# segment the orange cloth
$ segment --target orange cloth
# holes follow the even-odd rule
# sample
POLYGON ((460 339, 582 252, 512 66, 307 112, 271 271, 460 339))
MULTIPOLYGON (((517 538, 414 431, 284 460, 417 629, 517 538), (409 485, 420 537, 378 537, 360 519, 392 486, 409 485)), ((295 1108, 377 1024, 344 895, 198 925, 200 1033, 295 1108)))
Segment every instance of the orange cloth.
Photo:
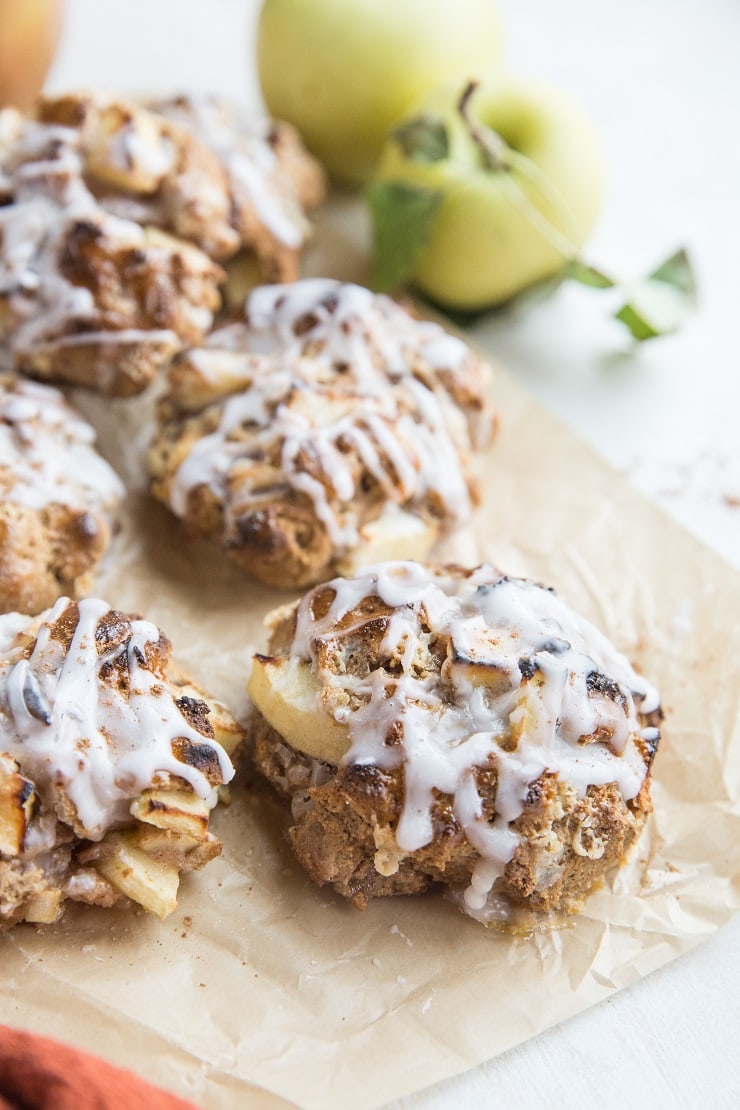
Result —
POLYGON ((131 1072, 114 1066, 102 1060, 50 1039, 0 1025, 0 1110, 196 1110, 195 1105, 152 1086, 131 1072))

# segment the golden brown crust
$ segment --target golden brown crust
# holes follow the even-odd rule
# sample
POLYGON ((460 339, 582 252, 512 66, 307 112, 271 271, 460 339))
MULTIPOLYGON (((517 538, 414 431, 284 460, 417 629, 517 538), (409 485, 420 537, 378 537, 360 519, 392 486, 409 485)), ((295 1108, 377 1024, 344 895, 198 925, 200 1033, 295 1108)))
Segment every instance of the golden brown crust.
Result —
POLYGON ((45 176, 30 185, 20 173, 17 200, 0 210, 0 255, 9 273, 0 301, 0 339, 8 349, 13 366, 31 376, 78 385, 121 397, 140 392, 183 344, 199 340, 210 326, 221 299, 217 289, 225 274, 198 248, 153 229, 144 230, 132 222, 115 219, 101 209, 67 165, 68 151, 50 164, 60 167, 49 185, 45 176))
POLYGON ((242 570, 266 584, 282 588, 288 586, 302 588, 314 582, 333 563, 333 553, 330 539, 317 520, 309 499, 288 493, 278 504, 274 502, 274 485, 272 490, 264 495, 262 505, 259 497, 246 519, 236 521, 224 536, 224 549, 228 557, 242 570))
POLYGON ((77 596, 90 589, 94 571, 109 543, 110 529, 104 518, 61 505, 54 505, 42 510, 34 510, 4 502, 0 506, 0 612, 14 611, 36 613, 52 604, 62 594, 77 596))
MULTIPOLYGON (((184 344, 201 338, 219 304, 218 284, 222 277, 220 269, 195 248, 154 231, 134 232, 121 237, 104 216, 68 221, 53 247, 58 274, 78 298, 85 290, 90 296, 79 313, 73 306, 65 314, 45 304, 43 289, 35 306, 37 325, 32 327, 23 322, 12 330, 11 340, 16 368, 42 380, 68 383, 115 396, 128 396, 141 392, 184 344)), ((20 319, 28 307, 16 301, 20 319)))
POLYGON ((172 330, 183 342, 194 343, 203 337, 203 329, 199 309, 210 315, 218 308, 219 298, 215 285, 222 275, 218 267, 205 261, 203 255, 181 242, 154 230, 145 230, 141 240, 130 243, 117 241, 106 233, 105 221, 75 220, 70 222, 58 247, 59 275, 77 289, 88 289, 94 299, 99 314, 93 322, 70 320, 73 335, 96 329, 118 331, 126 329, 147 331, 172 330))
MULTIPOLYGON (((379 873, 376 866, 377 849, 389 840, 391 847, 403 804, 403 772, 386 772, 372 766, 351 765, 340 769, 322 763, 322 785, 310 785, 316 762, 289 747, 257 711, 250 728, 255 766, 279 793, 296 807, 297 816, 289 831, 291 845, 300 864, 317 886, 327 885, 362 910, 373 897, 420 893, 435 886, 459 889, 467 887, 480 856, 470 844, 453 813, 449 798, 439 797, 434 810, 435 836, 430 844, 399 860, 397 871, 387 876, 379 873)), ((524 814, 515 822, 522 840, 495 891, 515 906, 524 905, 540 913, 559 909, 577 913, 609 869, 621 863, 639 835, 652 808, 648 781, 634 802, 624 802, 615 786, 591 787, 585 797, 577 800, 552 777, 544 777, 533 784, 524 814), (598 842, 606 847, 595 859, 587 853, 598 842)), ((485 805, 495 812, 495 775, 485 782, 482 794, 485 805)))

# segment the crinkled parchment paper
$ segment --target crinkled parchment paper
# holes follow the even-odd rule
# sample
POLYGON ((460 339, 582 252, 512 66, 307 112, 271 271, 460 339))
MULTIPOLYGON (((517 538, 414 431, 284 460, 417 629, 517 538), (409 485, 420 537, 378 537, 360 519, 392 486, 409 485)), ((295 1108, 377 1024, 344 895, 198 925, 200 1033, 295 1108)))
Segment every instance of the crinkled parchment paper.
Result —
MULTIPOLYGON (((603 628, 661 690, 668 717, 655 769, 654 816, 634 858, 567 928, 518 940, 488 932, 438 896, 379 900, 362 914, 310 883, 294 862, 284 839, 285 815, 265 790, 234 789, 233 804, 213 818, 225 852, 202 872, 182 882, 179 911, 163 924, 142 914, 73 908, 59 927, 18 927, 0 941, 0 1019, 48 1033, 113 1059, 208 1108, 377 1105, 473 1066, 628 985, 707 937, 740 907, 740 576, 657 511, 498 370, 492 391, 502 418, 500 439, 481 461, 487 492, 475 526, 479 554, 505 569, 542 579, 603 628)), ((243 713, 249 658, 264 642, 262 616, 285 596, 246 581, 205 545, 187 545, 173 520, 143 492, 142 454, 149 434, 151 400, 107 404, 88 397, 83 407, 99 429, 103 451, 120 467, 132 491, 128 517, 95 590, 119 608, 139 610, 165 627, 179 657, 205 686, 243 713)), ((349 277, 358 264, 356 218, 337 208, 324 225, 312 268, 349 277)))

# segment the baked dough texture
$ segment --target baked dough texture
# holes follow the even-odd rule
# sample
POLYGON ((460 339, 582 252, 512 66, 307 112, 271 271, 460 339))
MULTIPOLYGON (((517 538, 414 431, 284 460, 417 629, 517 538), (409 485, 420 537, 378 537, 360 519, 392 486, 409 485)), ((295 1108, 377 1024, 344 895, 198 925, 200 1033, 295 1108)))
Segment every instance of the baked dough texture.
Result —
MULTIPOLYGON (((213 256, 222 259, 234 254, 234 247, 256 254, 263 282, 288 282, 298 279, 301 252, 311 236, 312 229, 307 216, 324 199, 326 184, 322 166, 306 151, 294 127, 282 121, 268 121, 256 124, 248 123, 230 103, 214 96, 180 96, 149 102, 150 109, 190 134, 207 149, 219 163, 228 200, 228 219, 231 230, 231 245, 213 256)), ((214 220, 210 217, 205 223, 205 235, 209 234, 214 220)), ((203 198, 196 193, 194 199, 203 205, 203 198)))
POLYGON ((262 582, 285 587, 302 586, 354 566, 359 559, 425 555, 439 538, 467 523, 480 494, 472 465, 473 450, 489 441, 495 424, 487 399, 488 367, 462 340, 445 332, 437 323, 417 320, 392 300, 355 285, 327 279, 308 279, 292 284, 259 287, 247 298, 242 319, 216 330, 200 345, 177 358, 169 371, 169 389, 159 409, 159 428, 150 455, 153 493, 183 520, 189 533, 217 540, 235 563, 262 582))
POLYGON ((241 731, 224 707, 207 699, 172 666, 168 639, 151 622, 113 610, 104 601, 62 599, 35 619, 16 613, 0 616, 0 930, 22 921, 50 924, 60 918, 68 901, 107 906, 135 902, 162 918, 174 911, 180 873, 202 867, 221 851, 221 844, 208 829, 210 812, 234 771, 229 756, 242 739, 241 731))
POLYGON ((391 561, 315 587, 297 604, 279 609, 268 622, 273 632, 267 656, 257 656, 249 687, 255 706, 251 732, 256 767, 292 806, 290 837, 297 858, 315 883, 328 885, 362 909, 375 896, 417 893, 444 886, 462 909, 484 923, 516 931, 528 927, 546 911, 575 912, 636 841, 650 811, 650 768, 658 743, 661 714, 657 693, 595 627, 572 611, 550 590, 528 580, 509 577, 486 565, 470 570, 391 561))
POLYGON ((0 373, 0 612, 16 610, 35 614, 53 604, 62 593, 77 596, 89 590, 95 570, 110 541, 124 487, 113 470, 95 449, 95 432, 55 388, 0 373))
POLYGON ((180 99, 160 103, 161 113, 133 103, 87 94, 42 98, 29 118, 10 108, 0 112, 0 340, 11 367, 33 376, 82 386, 120 397, 140 392, 183 346, 199 342, 212 326, 226 274, 219 263, 245 249, 256 251, 266 278, 292 281, 297 275, 298 258, 310 231, 303 207, 318 203, 323 191, 321 172, 292 132, 277 125, 262 132, 247 130, 221 102, 180 99))

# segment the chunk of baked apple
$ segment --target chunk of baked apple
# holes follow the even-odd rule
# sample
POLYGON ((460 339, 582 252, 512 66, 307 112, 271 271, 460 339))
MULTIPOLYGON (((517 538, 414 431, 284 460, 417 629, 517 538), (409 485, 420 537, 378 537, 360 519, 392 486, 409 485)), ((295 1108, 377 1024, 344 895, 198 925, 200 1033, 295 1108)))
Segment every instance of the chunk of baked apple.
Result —
POLYGON ((511 680, 506 670, 490 658, 482 657, 474 653, 455 649, 451 661, 451 668, 455 676, 456 681, 467 680, 474 687, 484 686, 490 688, 493 693, 502 694, 511 687, 511 680))
POLYGON ((306 662, 294 657, 278 658, 259 654, 255 656, 247 691, 259 712, 290 746, 312 757, 337 765, 350 746, 348 729, 327 712, 321 701, 321 685, 306 662))
POLYGON ((131 193, 147 195, 155 193, 160 187, 165 174, 171 171, 175 161, 174 149, 166 134, 166 127, 157 116, 142 109, 135 111, 116 103, 100 108, 97 128, 86 162, 87 171, 105 185, 131 193))
POLYGON ((18 854, 22 848, 34 799, 32 784, 21 775, 17 762, 11 756, 0 752, 0 855, 12 856, 18 854))
POLYGON ((177 908, 177 894, 180 876, 176 867, 159 862, 137 846, 135 833, 129 830, 113 834, 106 839, 105 851, 96 862, 96 870, 118 890, 132 900, 144 906, 162 920, 177 908))
POLYGON ((425 558, 439 537, 440 529, 432 523, 391 503, 385 509, 379 517, 362 525, 359 530, 359 543, 338 564, 338 573, 347 576, 354 574, 364 565, 370 565, 392 559, 401 560, 425 558))
POLYGON ((130 811, 133 816, 145 823, 161 829, 174 831, 197 838, 201 838, 207 835, 210 809, 207 800, 187 791, 146 790, 131 804, 130 811))

